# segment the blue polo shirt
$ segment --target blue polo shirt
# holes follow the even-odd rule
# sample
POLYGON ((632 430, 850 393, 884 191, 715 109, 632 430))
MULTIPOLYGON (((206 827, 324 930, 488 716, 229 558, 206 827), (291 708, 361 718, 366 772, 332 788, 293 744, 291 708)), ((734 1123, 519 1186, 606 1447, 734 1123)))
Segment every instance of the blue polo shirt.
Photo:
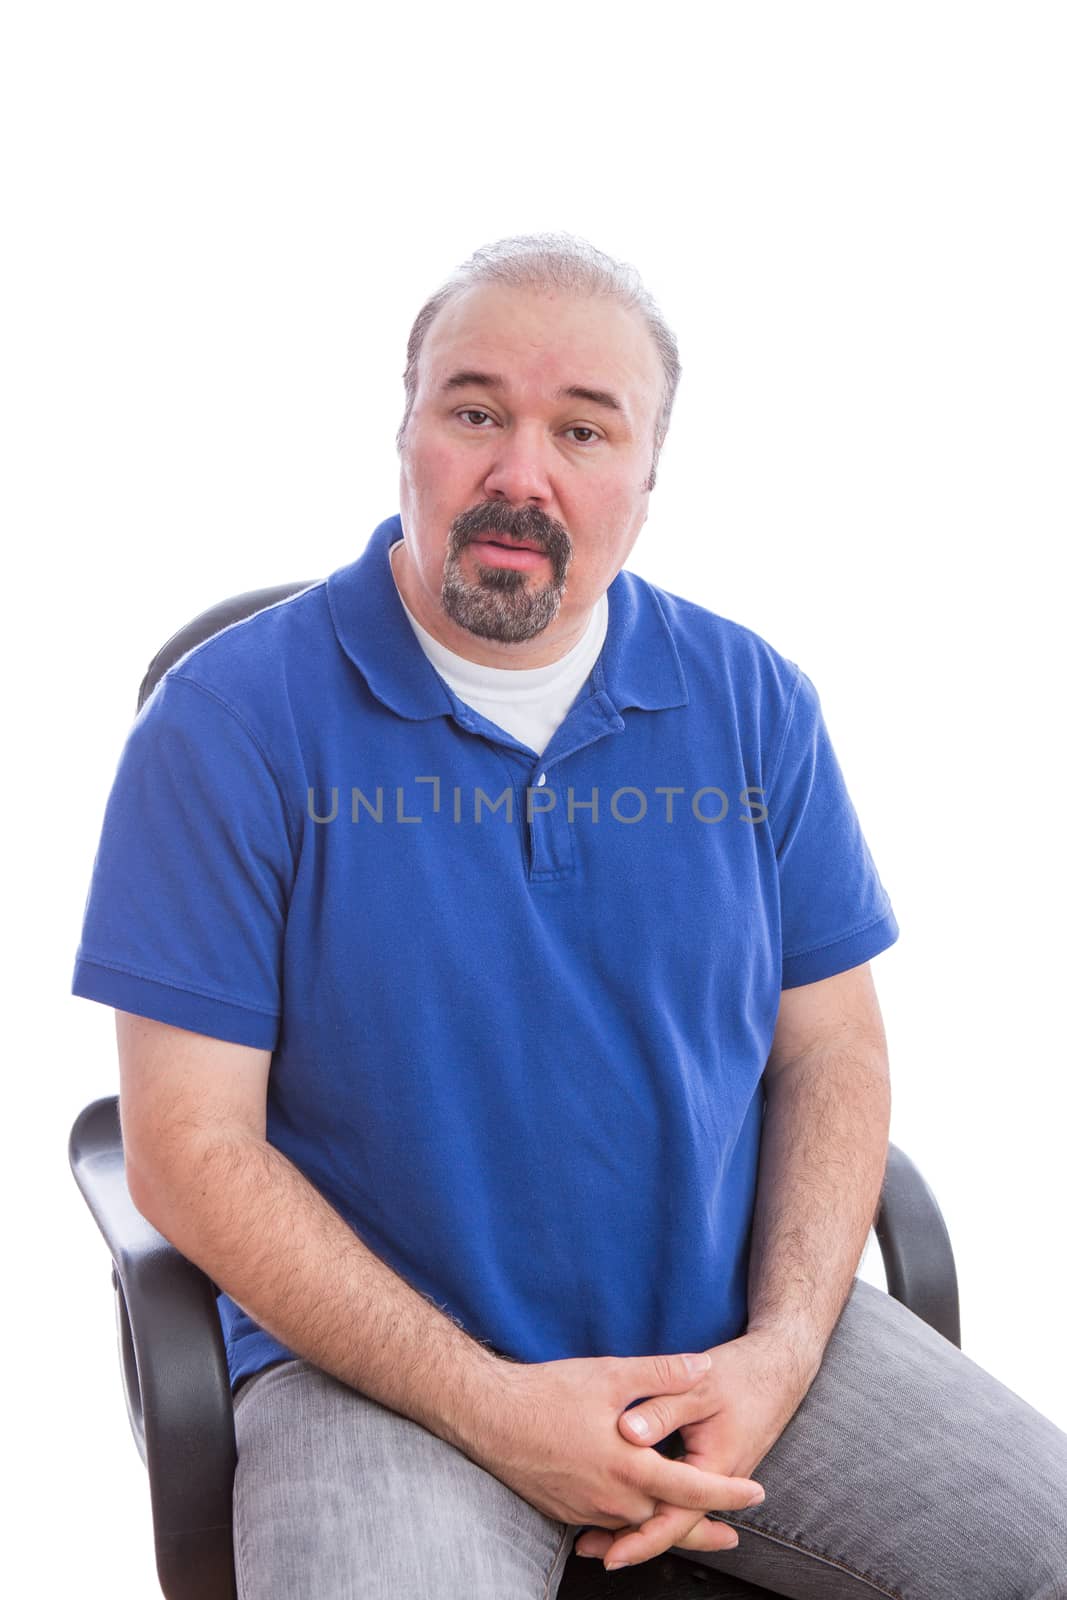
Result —
MULTIPOLYGON (((387 555, 404 529, 396 516, 380 524, 354 564, 191 650, 162 679, 132 725, 108 802, 73 976, 74 993, 203 1034, 272 1051, 266 1134, 382 1259, 480 1340, 520 1362, 703 1349, 745 1331, 748 1251, 763 1106, 762 1080, 783 987, 811 983, 866 961, 895 941, 898 926, 855 816, 810 679, 752 631, 622 570, 610 585, 608 634, 588 680, 541 756, 458 699, 425 656, 404 614, 387 555)), ((223 1293, 218 1297, 233 1382, 290 1353, 223 1293)))

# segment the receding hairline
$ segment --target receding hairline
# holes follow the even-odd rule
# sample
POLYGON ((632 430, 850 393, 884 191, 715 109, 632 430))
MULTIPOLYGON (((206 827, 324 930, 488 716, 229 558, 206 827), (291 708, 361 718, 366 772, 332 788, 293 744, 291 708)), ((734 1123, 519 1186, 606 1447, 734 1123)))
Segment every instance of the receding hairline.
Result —
MULTIPOLYGON (((649 367, 660 377, 660 391, 656 404, 661 407, 666 383, 661 356, 650 328, 639 307, 630 303, 620 294, 597 288, 562 287, 552 284, 513 284, 484 280, 461 285, 439 308, 424 332, 417 378, 417 389, 425 398, 438 397, 470 386, 502 391, 508 387, 508 378, 479 364, 462 364, 432 388, 424 387, 428 375, 425 346, 441 328, 449 311, 473 292, 499 289, 512 294, 531 294, 574 301, 597 300, 616 304, 642 332, 652 359, 649 367)), ((632 408, 608 383, 596 382, 564 384, 555 391, 553 398, 560 401, 570 398, 601 407, 634 422, 632 408)))

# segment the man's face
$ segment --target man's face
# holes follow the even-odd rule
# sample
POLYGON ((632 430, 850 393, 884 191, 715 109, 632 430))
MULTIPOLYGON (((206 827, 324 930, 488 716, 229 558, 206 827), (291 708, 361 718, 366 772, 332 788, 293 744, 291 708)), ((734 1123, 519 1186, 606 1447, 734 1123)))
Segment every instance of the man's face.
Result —
POLYGON ((655 424, 665 382, 659 357, 643 319, 609 299, 486 285, 467 290, 443 308, 431 326, 420 354, 418 388, 401 453, 400 503, 405 542, 394 569, 405 600, 419 621, 451 648, 485 664, 506 664, 516 653, 500 647, 537 639, 539 647, 519 652, 524 666, 553 659, 577 641, 593 605, 623 565, 646 518, 655 424))

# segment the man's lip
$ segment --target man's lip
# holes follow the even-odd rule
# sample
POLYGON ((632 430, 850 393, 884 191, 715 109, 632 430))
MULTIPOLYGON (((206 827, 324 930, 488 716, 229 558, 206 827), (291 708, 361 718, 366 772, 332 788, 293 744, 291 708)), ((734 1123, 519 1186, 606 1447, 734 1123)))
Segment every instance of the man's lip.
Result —
POLYGON ((476 543, 489 543, 501 545, 506 548, 523 549, 528 549, 542 554, 546 553, 543 546, 539 543, 528 541, 514 541, 506 537, 498 537, 490 535, 479 535, 469 542, 476 543))

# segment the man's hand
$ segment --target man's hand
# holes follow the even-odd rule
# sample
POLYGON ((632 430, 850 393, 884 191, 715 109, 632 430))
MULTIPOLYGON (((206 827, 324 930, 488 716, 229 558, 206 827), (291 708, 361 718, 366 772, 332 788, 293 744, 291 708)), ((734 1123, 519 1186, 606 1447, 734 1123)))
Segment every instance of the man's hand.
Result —
MULTIPOLYGON (((618 1424, 620 1434, 652 1447, 678 1429, 686 1448, 684 1463, 710 1476, 727 1473, 727 1482, 747 1478, 781 1435, 805 1395, 813 1376, 780 1338, 753 1332, 711 1349, 711 1368, 703 1378, 683 1391, 664 1392, 623 1413, 618 1424), (635 1420, 646 1420, 649 1431, 642 1436, 634 1427, 635 1420)), ((733 1546, 723 1535, 724 1524, 710 1522, 700 1513, 664 1495, 652 1516, 615 1534, 593 1530, 583 1533, 575 1548, 580 1555, 603 1557, 606 1567, 639 1564, 675 1546, 708 1552, 733 1546)))
MULTIPOLYGON (((625 1406, 645 1396, 675 1397, 680 1404, 707 1379, 707 1372, 687 1370, 683 1354, 629 1358, 580 1358, 510 1366, 492 1410, 482 1417, 478 1433, 463 1444, 467 1454, 546 1516, 568 1523, 588 1523, 611 1529, 638 1525, 653 1516, 662 1501, 683 1509, 690 1525, 699 1519, 711 1538, 717 1529, 724 1544, 732 1542, 732 1529, 704 1520, 706 1510, 741 1508, 755 1502, 763 1493, 757 1483, 693 1464, 672 1461, 625 1438, 618 1423, 625 1406)), ((690 1404, 686 1415, 704 1414, 700 1405, 690 1404)))

